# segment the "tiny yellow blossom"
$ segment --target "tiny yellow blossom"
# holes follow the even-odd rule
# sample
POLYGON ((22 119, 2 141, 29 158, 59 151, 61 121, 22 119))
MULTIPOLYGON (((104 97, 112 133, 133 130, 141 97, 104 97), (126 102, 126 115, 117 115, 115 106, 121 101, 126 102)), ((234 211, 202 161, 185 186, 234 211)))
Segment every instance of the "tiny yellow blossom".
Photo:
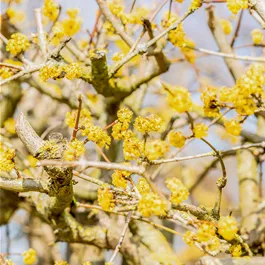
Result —
POLYGON ((136 184, 137 189, 142 196, 150 192, 150 186, 146 179, 141 177, 138 181, 137 186, 136 184))
POLYGON ((216 229, 214 225, 206 223, 202 223, 198 229, 197 234, 197 238, 199 242, 205 242, 209 240, 216 235, 216 229))
POLYGON ((28 155, 27 157, 27 161, 28 161, 31 167, 36 167, 36 165, 38 161, 38 159, 37 159, 31 155, 28 155))
POLYGON ((12 118, 8 118, 4 123, 4 127, 9 133, 14 134, 16 133, 15 128, 15 120, 12 118))
POLYGON ((126 171, 117 170, 116 169, 112 175, 112 181, 113 185, 117 186, 115 187, 120 187, 125 189, 127 186, 127 180, 131 173, 126 171))
POLYGON ((227 6, 230 11, 234 14, 236 14, 242 9, 247 9, 248 7, 248 0, 227 0, 226 3, 227 1, 227 6))
POLYGON ((14 9, 9 7, 8 9, 7 7, 6 13, 8 16, 10 20, 10 23, 14 25, 18 23, 21 23, 23 20, 24 22, 25 16, 24 12, 20 11, 14 9))
POLYGON ((197 138, 202 138, 207 136, 208 134, 208 128, 206 124, 200 123, 201 124, 196 124, 193 129, 194 135, 197 138))
MULTIPOLYGON (((80 127, 84 126, 84 127, 89 124, 90 124, 92 117, 91 119, 91 114, 89 110, 85 108, 82 108, 80 113, 79 124, 80 127)), ((65 124, 69 126, 70 128, 74 128, 77 116, 77 110, 72 110, 74 111, 68 112, 66 113, 65 124)))
POLYGON ((123 148, 124 158, 127 160, 133 160, 138 158, 143 157, 144 146, 143 141, 140 141, 132 131, 128 130, 126 134, 124 139, 123 148))
POLYGON ((162 118, 155 114, 153 114, 148 117, 146 117, 138 116, 135 120, 134 124, 134 128, 138 131, 142 133, 148 133, 153 131, 154 132, 158 131, 161 127, 162 123, 162 118))
POLYGON ((22 254, 23 258, 23 262, 28 265, 34 264, 37 260, 37 255, 36 251, 32 248, 27 249, 29 250, 23 252, 22 254))
POLYGON ((216 117, 220 115, 220 108, 219 104, 217 100, 217 88, 213 87, 214 86, 209 86, 202 92, 201 97, 200 97, 204 104, 204 108, 203 106, 204 111, 204 115, 208 117, 216 117))
POLYGON ((55 79, 55 80, 63 77, 62 74, 63 70, 63 66, 60 64, 52 64, 50 65, 46 65, 41 68, 39 72, 39 75, 41 79, 45 82, 48 80, 46 79, 55 79))
POLYGON ((242 128, 241 123, 235 120, 226 120, 224 123, 225 127, 227 132, 235 136, 241 135, 240 134, 242 128))
POLYGON ((106 184, 102 184, 98 190, 98 202, 100 206, 101 206, 103 210, 108 211, 112 211, 115 205, 114 206, 113 199, 113 194, 108 184, 104 183, 106 184))
POLYGON ((121 122, 130 122, 133 114, 134 113, 127 108, 123 108, 121 109, 117 112, 118 120, 121 122))
POLYGON ((84 143, 76 139, 70 142, 69 142, 67 147, 63 154, 64 159, 70 161, 71 161, 80 157, 84 154, 86 150, 85 151, 84 143))
POLYGON ((145 151, 145 155, 148 159, 149 160, 154 160, 164 156, 169 150, 169 148, 168 144, 164 141, 159 139, 154 139, 156 140, 148 141, 146 144, 145 151))
POLYGON ((83 70, 80 64, 78 63, 72 63, 68 64, 68 65, 64 67, 64 71, 66 72, 65 77, 70 80, 74 79, 75 78, 80 78, 82 76, 83 72, 83 70))
POLYGON ((169 178, 166 180, 166 184, 169 189, 171 192, 170 201, 174 204, 178 204, 188 199, 189 193, 187 188, 180 180, 175 177, 176 178, 169 178))
POLYGON ((242 248, 240 244, 236 244, 238 245, 232 245, 229 249, 230 252, 233 257, 238 257, 242 256, 242 248))
POLYGON ((221 217, 219 221, 218 222, 218 233, 225 239, 230 241, 230 240, 234 239, 238 230, 237 223, 234 217, 230 216, 225 216, 227 217, 221 217))
POLYGON ((232 25, 230 21, 225 19, 222 19, 220 20, 221 26, 225 34, 229 35, 232 31, 233 30, 232 25))
POLYGON ((20 33, 15 33, 13 34, 12 34, 10 39, 9 39, 6 47, 6 51, 10 52, 11 54, 16 55, 20 54, 22 52, 26 51, 30 46, 30 44, 28 38, 24 34, 20 33))
POLYGON ((208 252, 210 252, 215 251, 219 249, 221 245, 219 238, 216 236, 212 236, 206 243, 206 247, 205 247, 208 252))
POLYGON ((251 33, 252 37, 252 40, 255 45, 261 44, 264 38, 264 36, 262 30, 258 29, 254 29, 251 33))
POLYGON ((69 17, 70 18, 67 18, 61 22, 62 26, 64 30, 65 35, 66 35, 70 37, 77 33, 80 30, 81 26, 82 23, 80 18, 77 17, 77 15, 79 12, 79 10, 77 9, 68 9, 67 13, 69 17))
POLYGON ((52 0, 45 0, 44 3, 44 5, 42 9, 43 15, 50 19, 51 21, 55 21, 59 14, 59 5, 58 5, 52 0))
POLYGON ((7 172, 12 170, 15 166, 14 162, 15 154, 15 150, 13 149, 3 147, 3 146, 1 143, 0 150, 0 171, 7 171, 7 172))
POLYGON ((189 246, 193 246, 196 241, 196 233, 192 231, 189 231, 189 230, 184 234, 183 238, 184 242, 189 246))
POLYGON ((117 52, 113 54, 112 59, 114 62, 120 61, 120 60, 124 58, 125 54, 121 52, 117 52))
POLYGON ((171 145, 178 148, 182 148, 185 144, 186 139, 181 132, 177 131, 179 132, 170 131, 169 136, 169 141, 171 145))
POLYGON ((127 131, 129 127, 129 123, 127 122, 117 122, 112 128, 112 135, 114 139, 120 140, 124 139, 124 138, 126 135, 127 131))
POLYGON ((203 0, 192 0, 191 4, 189 8, 189 10, 193 10, 194 11, 202 6, 203 0))

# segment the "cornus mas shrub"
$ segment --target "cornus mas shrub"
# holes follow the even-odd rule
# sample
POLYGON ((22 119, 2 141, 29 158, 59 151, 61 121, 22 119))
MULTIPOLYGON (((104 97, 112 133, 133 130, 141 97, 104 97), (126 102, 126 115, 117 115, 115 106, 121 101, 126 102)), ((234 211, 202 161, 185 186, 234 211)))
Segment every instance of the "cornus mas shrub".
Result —
POLYGON ((97 264, 124 265, 234 264, 234 261, 244 264, 265 264, 265 203, 263 177, 265 153, 265 63, 264 48, 265 2, 245 0, 183 0, 145 1, 99 0, 83 3, 86 8, 81 10, 73 3, 68 9, 68 1, 45 0, 41 1, 4 0, 2 4, 1 24, 0 103, 1 110, 0 179, 0 223, 3 233, 0 257, 0 264, 85 265, 97 264), (22 235, 27 244, 15 244, 22 235), (67 242, 67 248, 61 248, 61 242, 67 242), (87 30, 88 21, 94 25, 87 30))

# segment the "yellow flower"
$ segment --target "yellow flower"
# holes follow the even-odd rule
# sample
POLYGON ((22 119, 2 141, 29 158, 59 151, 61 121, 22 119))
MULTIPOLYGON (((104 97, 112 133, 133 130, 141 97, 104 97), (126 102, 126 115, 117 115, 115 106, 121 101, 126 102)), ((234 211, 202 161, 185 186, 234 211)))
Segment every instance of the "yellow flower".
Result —
POLYGON ((216 232, 216 230, 215 226, 211 224, 203 223, 203 225, 202 223, 198 229, 197 234, 197 238, 199 242, 205 242, 211 239, 211 238, 215 236, 216 232))
POLYGON ((205 124, 201 123, 200 124, 196 124, 193 129, 194 136, 197 138, 202 138, 207 136, 208 134, 208 128, 205 124))
POLYGON ((189 193, 188 189, 187 188, 179 179, 175 178, 169 178, 166 180, 166 184, 169 189, 171 192, 170 201, 174 204, 178 204, 188 199, 189 193))
POLYGON ((121 52, 117 52, 113 54, 112 59, 114 62, 117 62, 124 58, 125 54, 121 52))
POLYGON ((220 108, 219 104, 217 100, 217 88, 210 86, 202 92, 201 97, 202 102, 203 100, 204 106, 204 115, 208 117, 218 117, 216 116, 220 115, 220 108))
POLYGON ((225 239, 230 241, 230 240, 234 239, 238 230, 237 223, 234 217, 230 216, 225 216, 227 217, 221 217, 219 221, 218 222, 218 233, 225 239))
POLYGON ((124 108, 120 109, 117 113, 118 119, 120 122, 128 122, 128 124, 131 120, 133 114, 132 110, 131 112, 128 108, 124 108))
POLYGON ((28 265, 34 264, 37 260, 37 255, 36 251, 32 248, 27 249, 29 250, 23 252, 22 254, 24 263, 28 265))
POLYGON ((135 120, 134 124, 134 128, 138 131, 142 133, 148 133, 153 131, 157 131, 161 128, 162 122, 162 118, 155 114, 153 114, 148 117, 146 117, 138 116, 135 120))
POLYGON ((0 149, 0 171, 7 171, 7 172, 12 170, 15 166, 14 161, 15 155, 15 151, 14 149, 6 148, 4 148, 1 144, 0 149))
POLYGON ((83 136, 87 136, 88 140, 91 141, 95 142, 98 146, 102 148, 104 147, 108 148, 111 142, 111 139, 107 133, 107 132, 102 129, 101 128, 90 123, 85 125, 86 126, 84 130, 82 130, 82 134, 83 136))
POLYGON ((235 120, 226 120, 224 123, 225 127, 227 132, 235 136, 236 136, 240 135, 242 127, 240 122, 239 122, 235 120))
POLYGON ((159 139, 154 139, 156 140, 148 141, 146 144, 145 151, 145 155, 148 159, 149 160, 154 160, 164 156, 169 150, 169 147, 167 143, 166 142, 159 139))
POLYGON ((172 146, 179 148, 183 147, 185 144, 186 139, 185 136, 183 136, 181 132, 178 132, 170 131, 169 136, 169 141, 172 146))
POLYGON ((112 128, 112 135, 114 139, 120 140, 125 139, 123 138, 127 135, 126 134, 129 127, 129 123, 127 122, 119 122, 115 124, 112 128))
POLYGON ((206 250, 210 252, 215 251, 219 249, 221 245, 219 238, 216 236, 211 237, 207 242, 206 245, 205 249, 206 247, 206 250))
POLYGON ((55 80, 63 77, 62 74, 63 70, 63 66, 60 64, 53 64, 49 65, 46 65, 41 68, 39 72, 39 75, 41 79, 45 82, 50 78, 55 80))
POLYGON ((152 192, 150 193, 144 194, 141 198, 138 204, 138 210, 144 217, 148 217, 152 215, 153 214, 159 216, 165 216, 167 212, 168 208, 166 201, 162 200, 158 195, 152 192))
POLYGON ((9 39, 6 47, 6 51, 7 51, 14 55, 20 54, 22 52, 26 51, 30 46, 29 40, 28 39, 24 34, 20 33, 15 33, 11 35, 11 39, 9 39))
POLYGON ((65 160, 71 161, 80 157, 84 154, 86 150, 84 146, 84 143, 76 139, 68 143, 67 149, 64 151, 63 156, 65 160))
POLYGON ((72 63, 68 64, 68 65, 64 67, 64 71, 66 72, 65 77, 70 80, 74 79, 75 78, 80 78, 82 76, 83 72, 83 70, 80 64, 78 63, 72 63))
POLYGON ((31 167, 36 167, 36 165, 38 161, 38 159, 37 159, 31 155, 29 155, 28 154, 27 159, 31 167))
POLYGON ((192 102, 190 93, 189 92, 186 88, 178 86, 173 87, 166 84, 163 84, 164 87, 168 93, 168 97, 167 100, 169 104, 169 106, 175 110, 180 113, 185 112, 190 110, 192 106, 192 102))
POLYGON ((126 171, 115 170, 113 174, 112 175, 112 181, 113 185, 117 186, 115 187, 120 187, 124 189, 127 187, 127 180, 131 173, 126 171))
POLYGON ((201 0, 192 0, 191 4, 189 8, 189 10, 195 11, 196 10, 202 6, 203 1, 201 0))
POLYGON ((8 118, 4 123, 4 127, 9 133, 14 134, 16 133, 15 128, 15 120, 12 118, 8 118))
POLYGON ((6 13, 8 16, 10 20, 10 23, 14 25, 21 22, 25 19, 25 15, 24 12, 15 10, 14 9, 9 7, 8 9, 7 7, 6 13))
POLYGON ((233 30, 232 25, 230 21, 225 19, 222 19, 220 20, 221 26, 225 34, 229 35, 232 31, 233 30))
POLYGON ((142 141, 140 141, 132 131, 128 130, 126 134, 124 139, 123 148, 124 158, 127 160, 133 160, 139 158, 143 156, 144 145, 142 141))
POLYGON ((150 186, 146 179, 141 177, 138 181, 137 186, 136 184, 137 189, 142 196, 150 192, 150 186))
POLYGON ((80 11, 78 8, 71 8, 67 9, 66 13, 67 13, 70 18, 76 18, 80 11))
POLYGON ((251 33, 252 37, 252 40, 255 45, 261 44, 263 40, 264 36, 262 30, 258 29, 254 29, 251 33))
POLYGON ((113 199, 114 197, 109 185, 105 183, 103 184, 102 184, 98 190, 98 202, 100 206, 101 206, 103 210, 108 211, 112 211, 115 205, 114 206, 113 199))
POLYGON ((184 242, 189 246, 193 246, 196 241, 196 233, 191 231, 187 231, 184 235, 183 238, 184 242))
POLYGON ((227 1, 227 6, 230 11, 234 14, 236 14, 242 9, 247 9, 248 7, 248 0, 227 0, 226 3, 227 1))
POLYGON ((69 17, 61 22, 62 26, 64 30, 65 35, 69 36, 70 37, 77 33, 80 30, 81 26, 81 19, 77 17, 78 11, 79 13, 78 9, 68 9, 67 13, 69 17))
POLYGON ((52 21, 56 20, 57 16, 58 18, 59 12, 59 5, 58 5, 52 0, 45 0, 44 3, 44 5, 42 9, 43 13, 43 15, 47 17, 52 21))
POLYGON ((242 248, 240 244, 236 244, 238 245, 232 245, 229 249, 229 250, 233 257, 238 257, 242 256, 242 248))
MULTIPOLYGON (((91 114, 89 110, 84 108, 82 108, 80 113, 79 124, 80 127, 85 126, 90 123, 91 119, 91 114)), ((72 110, 74 111, 68 112, 66 113, 65 124, 69 126, 70 128, 74 128, 77 116, 77 110, 72 110)))

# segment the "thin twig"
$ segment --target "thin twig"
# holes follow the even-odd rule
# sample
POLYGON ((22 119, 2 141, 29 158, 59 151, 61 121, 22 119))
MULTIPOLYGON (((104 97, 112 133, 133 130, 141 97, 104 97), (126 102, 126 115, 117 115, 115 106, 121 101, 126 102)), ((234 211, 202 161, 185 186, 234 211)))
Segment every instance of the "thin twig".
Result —
POLYGON ((234 33, 234 35, 231 41, 230 46, 233 47, 237 37, 238 37, 238 35, 241 24, 243 13, 244 10, 242 9, 239 16, 236 29, 234 33))
POLYGON ((12 68, 18 70, 23 70, 23 67, 12 64, 0 62, 0 67, 5 67, 12 68))
POLYGON ((79 122, 80 116, 82 105, 82 97, 80 94, 78 98, 79 103, 78 107, 77 114, 75 122, 75 125, 73 129, 71 140, 72 141, 76 139, 76 134, 77 136, 79 122))

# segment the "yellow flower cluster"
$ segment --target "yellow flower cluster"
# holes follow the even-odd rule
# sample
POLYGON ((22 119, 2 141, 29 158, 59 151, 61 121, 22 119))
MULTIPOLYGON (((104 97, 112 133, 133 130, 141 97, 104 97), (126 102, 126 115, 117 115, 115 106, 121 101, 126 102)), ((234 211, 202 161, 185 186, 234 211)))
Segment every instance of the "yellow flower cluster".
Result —
POLYGON ((100 206, 101 206, 103 210, 108 211, 112 211, 115 205, 114 206, 113 199, 114 197, 109 185, 105 183, 103 184, 102 184, 98 190, 97 194, 98 196, 98 202, 100 206))
POLYGON ((193 131, 195 138, 202 138, 207 136, 208 134, 208 128, 206 124, 202 123, 194 125, 193 131))
POLYGON ((255 30, 252 30, 251 34, 253 43, 256 45, 261 44, 264 38, 264 36, 262 30, 258 29, 253 29, 255 30))
POLYGON ((193 246, 196 241, 197 237, 196 238, 196 233, 192 231, 188 231, 190 230, 186 231, 183 237, 184 242, 189 246, 193 246))
MULTIPOLYGON (((17 70, 13 68, 7 67, 3 67, 5 66, 1 67, 0 68, 0 75, 1 79, 6 79, 10 77, 15 73, 17 72, 17 70)), ((5 63, 11 64, 15 66, 22 66, 22 63, 18 61, 15 61, 11 59, 5 59, 4 62, 5 63)))
POLYGON ((224 120, 224 125, 226 129, 227 132, 235 136, 239 136, 242 128, 241 123, 235 120, 226 120, 225 122, 224 120))
POLYGON ((83 70, 80 64, 78 63, 72 63, 68 64, 68 65, 64 67, 64 71, 66 72, 65 77, 70 80, 74 79, 75 78, 80 78, 83 74, 83 70))
POLYGON ((12 118, 8 118, 4 123, 4 127, 9 133, 14 134, 16 133, 15 128, 15 120, 12 118))
POLYGON ((65 35, 64 29, 61 22, 56 22, 52 29, 53 35, 54 35, 52 41, 51 39, 51 43, 55 46, 60 44, 61 40, 65 35))
POLYGON ((225 34, 228 35, 232 32, 233 28, 231 23, 230 21, 225 19, 222 19, 220 20, 221 26, 225 34))
POLYGON ((111 137, 107 134, 108 133, 98 126, 94 125, 91 122, 90 124, 86 124, 86 128, 85 129, 81 131, 82 135, 87 137, 89 141, 95 142, 99 147, 104 148, 104 147, 108 148, 111 142, 111 137))
POLYGON ((70 142, 69 142, 67 147, 63 154, 64 159, 70 161, 71 161, 80 157, 84 154, 86 150, 85 151, 84 143, 76 139, 70 142))
POLYGON ((150 193, 144 194, 141 198, 138 204, 138 210, 144 217, 148 217, 152 215, 153 214, 159 216, 164 216, 167 214, 168 206, 166 202, 167 201, 162 200, 158 195, 152 192, 150 193))
POLYGON ((10 52, 11 54, 16 55, 20 54, 22 52, 26 51, 30 46, 30 44, 28 38, 24 34, 20 33, 15 33, 13 34, 12 34, 10 39, 9 39, 6 47, 6 51, 10 52))
POLYGON ((125 136, 129 127, 133 112, 126 108, 122 108, 124 109, 120 109, 117 113, 118 118, 118 122, 113 126, 112 130, 112 134, 113 138, 119 140, 124 139, 125 136))
POLYGON ((208 252, 214 251, 220 248, 221 244, 219 238, 216 236, 214 236, 210 238, 207 242, 206 247, 205 247, 208 252))
POLYGON ((220 92, 220 100, 224 100, 233 104, 237 112, 241 115, 252 115, 258 107, 261 105, 265 98, 265 93, 263 87, 265 84, 265 66, 262 64, 254 63, 247 69, 246 73, 237 80, 235 87, 231 88, 223 88, 220 92))
POLYGON ((132 131, 128 130, 126 134, 124 139, 123 148, 124 158, 127 160, 133 160, 139 158, 143 156, 144 145, 142 141, 140 141, 132 131))
POLYGON ((15 154, 15 150, 13 149, 7 148, 6 149, 0 141, 0 171, 10 171, 15 167, 14 160, 15 154))
POLYGON ((114 15, 121 20, 124 25, 128 24, 142 24, 142 18, 146 17, 148 13, 148 9, 143 7, 136 8, 133 12, 128 13, 128 14, 124 12, 124 6, 118 1, 111 1, 109 2, 108 3, 108 7, 112 14, 114 15))
POLYGON ((209 240, 216 235, 216 229, 214 225, 206 223, 202 223, 199 227, 197 233, 197 240, 200 242, 205 242, 209 240))
POLYGON ((10 23, 14 25, 21 22, 25 19, 25 15, 24 12, 20 11, 14 9, 9 7, 8 9, 7 7, 6 13, 9 18, 10 23))
POLYGON ((242 248, 240 244, 236 244, 238 245, 232 245, 229 249, 230 252, 233 257, 238 257, 242 256, 242 248))
POLYGON ((169 136, 169 141, 171 145, 178 148, 182 148, 185 144, 186 139, 181 132, 177 131, 178 132, 170 131, 169 136))
MULTIPOLYGON (((168 33, 168 40, 175 46, 179 47, 181 51, 184 55, 187 60, 191 63, 194 63, 195 59, 195 51, 189 48, 190 47, 195 47, 195 43, 191 40, 187 38, 185 32, 183 28, 183 24, 181 22, 177 27, 176 29, 172 30, 168 33)), ((162 26, 165 28, 167 28, 178 20, 178 16, 176 15, 171 15, 170 19, 167 22, 167 18, 163 21, 162 26)), ((166 14, 166 17, 168 17, 168 14, 166 14)))
POLYGON ((227 0, 227 6, 228 8, 233 14, 237 14, 241 9, 247 9, 248 7, 248 0, 227 0))
POLYGON ((158 131, 161 127, 162 123, 162 121, 161 117, 155 114, 153 114, 148 117, 146 117, 138 116, 135 120, 134 124, 134 128, 138 131, 142 133, 147 133, 154 132, 158 131))
POLYGON ((201 97, 202 102, 203 100, 204 106, 204 115, 208 117, 216 117, 220 115, 220 106, 217 100, 217 88, 215 87, 210 86, 202 92, 201 97))
POLYGON ((27 249, 29 250, 23 252, 22 254, 23 258, 23 262, 28 265, 34 264, 37 260, 37 255, 36 251, 32 248, 27 249))
POLYGON ((36 167, 36 165, 38 161, 38 159, 37 159, 33 156, 32 155, 28 155, 27 158, 27 160, 30 166, 32 167, 36 167))
POLYGON ((189 10, 195 11, 196 10, 202 6, 203 0, 192 0, 191 4, 189 8, 189 10))
POLYGON ((44 5, 42 9, 43 15, 47 17, 52 21, 55 21, 59 14, 59 6, 52 0, 45 0, 44 3, 44 5))
POLYGON ((192 101, 191 96, 189 92, 186 88, 179 86, 164 86, 168 94, 167 100, 170 107, 174 109, 176 111, 180 113, 185 112, 190 110, 192 106, 192 101))
POLYGON ((170 201, 174 204, 178 204, 188 199, 189 193, 188 189, 187 188, 180 180, 175 177, 173 178, 169 178, 166 180, 166 184, 169 189, 171 192, 170 201))
MULTIPOLYGON (((82 109, 81 110, 79 120, 79 127, 84 126, 84 127, 90 124, 92 117, 91 119, 91 114, 89 110, 84 108, 82 109)), ((72 110, 74 111, 68 112, 66 113, 65 124, 69 126, 70 128, 74 128, 77 116, 78 111, 76 110, 72 110)))
POLYGON ((39 73, 40 78, 45 82, 50 78, 55 80, 63 77, 62 73, 63 71, 63 65, 61 64, 55 63, 57 64, 52 64, 43 66, 40 70, 39 73))
POLYGON ((229 240, 229 241, 234 239, 238 230, 237 223, 234 217, 230 216, 225 216, 227 217, 221 217, 219 221, 218 222, 218 232, 225 240, 229 240))
POLYGON ((154 139, 156 140, 149 141, 146 143, 145 150, 145 155, 148 159, 149 160, 154 160, 164 156, 169 150, 169 148, 168 144, 164 141, 159 139, 154 139))
POLYGON ((132 174, 130 172, 118 170, 117 171, 116 169, 112 175, 112 181, 113 185, 117 186, 115 187, 120 187, 125 189, 127 186, 127 181, 128 177, 132 174))
POLYGON ((15 265, 15 263, 10 259, 9 259, 4 262, 6 262, 5 265, 15 265))
POLYGON ((68 16, 70 17, 62 21, 62 26, 64 30, 65 35, 70 37, 77 33, 80 30, 81 26, 81 19, 77 17, 78 13, 79 13, 79 9, 75 8, 71 8, 67 10, 67 12, 68 16))
POLYGON ((150 192, 150 186, 146 179, 142 177, 140 178, 139 179, 137 185, 136 184, 137 189, 142 196, 150 192))

